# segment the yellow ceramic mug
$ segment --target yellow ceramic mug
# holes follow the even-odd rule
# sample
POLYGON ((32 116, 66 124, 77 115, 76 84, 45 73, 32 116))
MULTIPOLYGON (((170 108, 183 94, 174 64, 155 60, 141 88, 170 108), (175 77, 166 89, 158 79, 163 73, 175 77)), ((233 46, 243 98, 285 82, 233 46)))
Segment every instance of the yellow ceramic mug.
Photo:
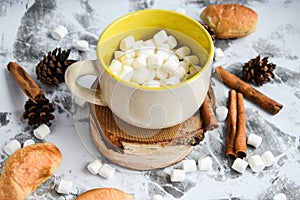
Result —
POLYGON ((166 10, 153 9, 151 10, 144 10, 130 13, 118 19, 109 25, 103 32, 99 38, 97 46, 97 60, 93 61, 82 61, 72 64, 67 70, 65 76, 65 80, 69 89, 73 94, 82 98, 89 102, 103 106, 108 106, 115 115, 128 123, 139 127, 151 129, 157 129, 169 127, 180 123, 192 116, 199 108, 204 100, 209 86, 211 74, 211 65, 213 57, 213 44, 210 36, 206 30, 195 20, 185 15, 179 13, 166 10), (175 36, 180 43, 192 48, 193 54, 198 55, 201 61, 202 69, 196 75, 185 81, 173 86, 157 87, 139 86, 123 80, 113 74, 108 68, 113 56, 114 51, 116 51, 121 40, 129 35, 133 35, 136 40, 152 38, 155 33, 162 29, 166 30, 168 34, 175 36), (76 82, 77 78, 84 75, 93 75, 97 76, 100 84, 100 90, 96 91, 83 87, 76 82))

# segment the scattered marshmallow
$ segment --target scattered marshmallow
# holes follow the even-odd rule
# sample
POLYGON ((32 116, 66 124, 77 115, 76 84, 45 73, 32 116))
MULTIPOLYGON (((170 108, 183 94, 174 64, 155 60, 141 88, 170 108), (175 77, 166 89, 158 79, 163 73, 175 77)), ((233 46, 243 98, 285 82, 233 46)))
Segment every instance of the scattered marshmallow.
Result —
POLYGON ((216 111, 216 117, 219 122, 222 122, 226 120, 228 112, 228 108, 224 106, 219 106, 217 107, 215 113, 216 111))
POLYGON ((158 32, 153 36, 153 39, 156 44, 160 44, 165 42, 166 40, 167 42, 168 36, 165 30, 162 30, 158 32))
POLYGON ((80 97, 75 96, 74 99, 74 103, 79 106, 82 107, 84 107, 86 103, 86 101, 80 97))
POLYGON ((198 162, 198 166, 200 171, 208 171, 212 169, 212 161, 211 157, 208 156, 202 159, 199 159, 198 162))
POLYGON ((68 31, 67 28, 62 25, 60 25, 56 27, 51 33, 51 35, 54 39, 59 40, 63 38, 67 35, 68 31))
POLYGON ((100 173, 98 174, 107 179, 108 179, 112 178, 115 172, 115 168, 114 168, 107 164, 104 164, 100 169, 98 173, 100 173))
POLYGON ((27 140, 23 143, 23 147, 29 146, 35 144, 35 141, 33 139, 29 139, 27 140))
POLYGON ((242 174, 246 169, 248 165, 248 162, 240 158, 238 158, 233 162, 232 169, 233 169, 238 172, 242 174))
POLYGON ((222 60, 225 56, 221 48, 215 48, 214 55, 214 59, 215 61, 219 61, 222 60))
POLYGON ((157 194, 155 195, 150 199, 153 200, 164 200, 164 198, 160 195, 157 194))
POLYGON ((134 45, 135 41, 133 36, 129 36, 127 37, 122 40, 121 41, 119 45, 120 49, 123 51, 125 51, 132 47, 134 45))
POLYGON ((271 151, 268 151, 264 152, 261 156, 261 157, 265 165, 266 166, 268 167, 273 165, 275 163, 276 159, 271 151))
POLYGON ((280 193, 276 194, 273 198, 273 200, 287 200, 287 198, 285 194, 283 193, 280 193))
POLYGON ((5 145, 4 149, 5 153, 8 153, 6 154, 11 155, 16 151, 21 148, 21 145, 19 141, 15 139, 14 139, 10 141, 5 145))
POLYGON ((171 172, 170 178, 171 182, 181 182, 185 180, 185 171, 181 169, 173 169, 172 174, 171 172))
POLYGON ((256 148, 260 146, 262 142, 262 137, 259 136, 255 134, 251 133, 248 137, 247 140, 247 144, 248 144, 256 148))
POLYGON ((97 159, 91 162, 87 165, 87 169, 93 174, 96 175, 99 171, 102 166, 102 163, 97 159))
POLYGON ((56 191, 61 194, 69 194, 71 191, 73 184, 73 182, 71 181, 65 180, 61 180, 58 186, 56 191))
POLYGON ((41 124, 40 126, 36 128, 33 132, 36 138, 37 137, 39 139, 44 139, 50 132, 50 128, 45 124, 41 124))
POLYGON ((191 49, 189 47, 185 46, 184 46, 182 47, 181 47, 176 50, 175 49, 175 54, 180 58, 185 58, 183 57, 187 56, 191 54, 191 49))
POLYGON ((187 160, 183 160, 182 163, 182 167, 185 172, 195 172, 196 170, 196 164, 195 160, 191 159, 187 160))
POLYGON ((79 40, 78 42, 77 40, 76 47, 79 51, 88 51, 89 49, 89 43, 85 40, 79 40))
POLYGON ((250 167, 251 168, 253 172, 261 172, 265 167, 265 165, 261 157, 262 156, 257 155, 253 155, 255 156, 251 156, 248 160, 250 167))

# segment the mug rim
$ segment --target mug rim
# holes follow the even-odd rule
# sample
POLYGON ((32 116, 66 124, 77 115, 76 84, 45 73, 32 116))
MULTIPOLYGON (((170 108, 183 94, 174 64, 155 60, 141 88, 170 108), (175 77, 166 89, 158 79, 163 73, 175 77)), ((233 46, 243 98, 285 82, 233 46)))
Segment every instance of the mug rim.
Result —
MULTIPOLYGON (((99 37, 96 50, 98 61, 107 74, 111 76, 114 79, 128 86, 135 88, 149 90, 159 90, 157 91, 175 88, 178 88, 192 82, 196 79, 205 71, 211 66, 213 58, 214 52, 214 48, 212 39, 208 32, 199 22, 194 19, 193 18, 181 13, 175 11, 160 9, 149 9, 147 10, 140 10, 128 13, 118 18, 113 21, 104 29, 99 37), (155 87, 152 86, 138 85, 128 81, 126 81, 121 78, 113 73, 104 62, 103 58, 99 56, 99 46, 101 46, 100 42, 101 43, 106 42, 101 40, 104 33, 110 29, 115 23, 124 19, 133 14, 145 13, 148 12, 163 12, 177 15, 181 17, 189 20, 196 26, 202 30, 208 40, 210 49, 209 48, 207 60, 203 66, 202 65, 201 70, 194 75, 188 79, 179 83, 174 85, 170 85, 155 87)), ((165 29, 162 26, 161 29, 165 29)))

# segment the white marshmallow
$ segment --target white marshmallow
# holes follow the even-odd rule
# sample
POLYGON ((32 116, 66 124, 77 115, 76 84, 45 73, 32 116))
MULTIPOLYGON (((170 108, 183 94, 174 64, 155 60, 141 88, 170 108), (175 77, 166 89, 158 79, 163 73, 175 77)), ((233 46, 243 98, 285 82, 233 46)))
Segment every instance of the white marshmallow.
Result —
POLYGON ((157 49, 159 50, 156 50, 156 54, 163 58, 164 61, 168 59, 169 56, 173 55, 172 52, 172 51, 165 50, 161 49, 157 49))
POLYGON ((183 61, 179 61, 179 67, 183 67, 184 68, 186 73, 188 73, 190 69, 189 64, 188 62, 183 61))
POLYGON ((185 172, 195 172, 196 170, 196 161, 192 159, 188 159, 190 160, 183 160, 182 163, 182 167, 185 172))
POLYGON ((89 43, 85 40, 79 40, 78 42, 77 40, 76 47, 79 51, 88 51, 89 49, 89 43))
POLYGON ((208 171, 212 169, 212 161, 211 157, 208 156, 202 159, 199 159, 198 162, 198 166, 200 171, 208 171))
POLYGON ((15 139, 14 139, 10 141, 5 145, 4 149, 5 153, 8 153, 6 154, 11 155, 16 151, 21 148, 21 145, 19 141, 15 139))
POLYGON ((123 61, 123 65, 125 65, 132 66, 133 62, 135 59, 133 58, 128 58, 130 59, 125 59, 127 60, 123 61))
POLYGON ((180 83, 180 79, 178 77, 174 76, 170 77, 166 79, 161 80, 161 85, 166 85, 164 86, 171 85, 175 85, 179 83, 180 83))
POLYGON ((125 53, 122 51, 115 51, 114 54, 114 58, 119 60, 123 55, 125 53))
POLYGON ((36 128, 33 132, 36 138, 40 139, 44 139, 50 132, 50 128, 45 124, 41 124, 40 126, 36 128))
POLYGON ((140 55, 134 59, 133 63, 132 64, 133 67, 136 68, 142 67, 146 67, 147 63, 147 60, 148 56, 144 54, 142 54, 140 55))
POLYGON ((182 67, 175 67, 177 68, 173 68, 168 70, 170 75, 173 76, 175 76, 179 78, 180 79, 184 77, 186 73, 184 68, 182 67))
POLYGON ((238 158, 233 162, 232 169, 233 169, 238 172, 242 174, 246 169, 248 165, 248 162, 240 158, 238 158))
POLYGON ((248 137, 247 140, 247 144, 248 144, 256 148, 260 146, 262 142, 262 137, 259 136, 255 134, 251 133, 248 137))
POLYGON ((112 71, 116 73, 119 73, 122 69, 122 64, 119 60, 113 59, 111 63, 108 68, 112 71))
POLYGON ((23 143, 23 147, 29 146, 36 143, 35 142, 33 139, 29 139, 27 140, 23 143))
POLYGON ((152 54, 154 55, 150 55, 147 60, 147 63, 148 67, 158 69, 160 69, 163 64, 164 61, 164 57, 159 55, 160 54, 152 54))
POLYGON ((144 41, 143 45, 148 47, 152 47, 155 48, 156 46, 156 45, 153 39, 149 39, 149 40, 144 41))
POLYGON ((160 87, 160 82, 156 80, 150 80, 152 81, 147 81, 143 84, 144 86, 155 87, 160 87))
POLYGON ((173 56, 169 56, 167 60, 165 62, 162 67, 167 71, 173 68, 175 68, 179 66, 179 60, 173 56))
POLYGON ((168 38, 168 36, 165 30, 160 30, 162 31, 157 32, 153 37, 154 42, 157 44, 164 43, 168 38))
POLYGON ((228 108, 225 106, 219 106, 217 107, 215 113, 216 111, 216 117, 219 122, 222 122, 226 120, 228 112, 228 108))
POLYGON ((71 181, 65 180, 61 180, 58 186, 56 191, 61 194, 69 194, 71 191, 73 184, 73 182, 71 181))
POLYGON ((175 54, 180 58, 184 58, 184 57, 189 55, 191 53, 191 49, 189 47, 185 46, 184 46, 182 47, 181 47, 176 50, 175 49, 175 54))
POLYGON ((54 39, 59 40, 63 38, 67 35, 68 31, 67 28, 62 25, 60 25, 56 27, 51 33, 51 35, 54 39))
POLYGON ((138 84, 143 84, 148 78, 149 74, 149 70, 147 68, 141 67, 139 68, 135 70, 134 70, 133 74, 131 78, 131 82, 134 82, 138 84))
POLYGON ((287 198, 285 194, 283 193, 280 193, 276 194, 273 198, 273 200, 287 200, 287 198))
POLYGON ((168 72, 164 69, 157 69, 159 70, 155 70, 155 78, 160 79, 158 80, 166 79, 168 76, 168 72))
POLYGON ((171 50, 172 49, 175 48, 177 45, 177 41, 175 37, 170 35, 169 37, 168 35, 168 38, 166 42, 169 46, 171 50))
POLYGON ((161 43, 156 45, 157 50, 170 50, 170 46, 166 43, 161 43))
POLYGON ((225 56, 221 48, 215 48, 214 55, 214 59, 215 61, 219 61, 222 60, 225 56))
POLYGON ((191 65, 189 71, 190 75, 189 78, 193 76, 198 73, 201 68, 200 67, 195 65, 191 65))
POLYGON ((134 69, 131 67, 126 65, 125 64, 122 68, 121 72, 119 74, 120 78, 126 81, 129 81, 131 79, 133 72, 134 69))
POLYGON ((119 45, 120 49, 123 51, 125 51, 132 47, 135 43, 134 37, 133 36, 129 36, 127 37, 122 40, 121 41, 119 45))
POLYGON ((136 55, 135 51, 130 49, 126 51, 125 51, 122 57, 121 56, 121 61, 126 60, 130 58, 134 58, 136 55))
POLYGON ((131 48, 135 51, 140 49, 144 47, 144 43, 143 40, 139 40, 135 42, 131 48))
POLYGON ((146 46, 142 47, 140 49, 136 50, 136 54, 137 56, 144 55, 149 56, 154 54, 155 52, 155 47, 151 47, 146 46))
POLYGON ((86 101, 80 97, 75 96, 74 99, 74 103, 81 107, 85 107, 84 106, 86 103, 86 101))
POLYGON ((264 152, 261 156, 261 157, 264 163, 267 167, 271 166, 275 163, 276 159, 271 151, 268 151, 264 152))
POLYGON ((185 171, 180 169, 173 169, 172 173, 170 174, 170 178, 171 182, 181 182, 185 180, 185 171))
POLYGON ((100 169, 98 173, 100 173, 98 174, 107 179, 108 179, 112 178, 115 172, 115 168, 114 168, 107 164, 104 164, 100 169))
POLYGON ((265 165, 262 159, 259 155, 253 155, 255 156, 251 156, 248 160, 250 167, 251 168, 253 172, 261 172, 265 167, 265 165))
POLYGON ((198 57, 199 56, 193 55, 189 55, 191 56, 186 56, 182 59, 185 59, 183 60, 193 65, 196 65, 200 63, 200 61, 198 57))
POLYGON ((102 163, 97 159, 91 162, 87 165, 87 169, 93 174, 96 175, 99 171, 102 166, 102 163))
POLYGON ((152 200, 164 200, 164 198, 160 195, 156 194, 158 195, 154 195, 151 199, 152 200))
POLYGON ((146 81, 152 81, 155 77, 155 70, 150 68, 147 68, 148 72, 148 76, 146 81))

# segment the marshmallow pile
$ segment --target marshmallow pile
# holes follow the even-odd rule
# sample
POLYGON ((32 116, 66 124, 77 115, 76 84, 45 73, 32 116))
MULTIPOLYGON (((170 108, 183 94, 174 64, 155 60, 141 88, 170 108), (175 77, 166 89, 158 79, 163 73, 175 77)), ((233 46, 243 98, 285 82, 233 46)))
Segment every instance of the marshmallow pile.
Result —
POLYGON ((141 40, 135 41, 134 36, 129 36, 120 41, 119 50, 114 52, 114 57, 108 68, 112 71, 112 73, 124 80, 139 85, 143 85, 153 87, 157 87, 169 85, 174 85, 190 78, 200 71, 201 67, 199 66, 200 62, 199 57, 191 54, 192 52, 191 48, 187 46, 182 46, 176 49, 174 48, 178 45, 177 40, 174 36, 168 35, 165 30, 161 30, 154 35, 151 39, 145 41, 141 40))
MULTIPOLYGON (((185 175, 186 173, 195 172, 197 169, 196 165, 196 161, 192 159, 186 159, 181 162, 182 166, 181 169, 173 169, 173 170, 170 175, 170 178, 171 182, 181 182, 185 180, 185 175)), ((212 169, 212 161, 211 157, 207 156, 207 157, 199 159, 198 162, 198 167, 200 171, 208 171, 212 169)))
MULTIPOLYGON (((260 155, 254 155, 248 158, 248 162, 245 160, 238 158, 233 162, 232 169, 240 173, 244 173, 244 172, 249 164, 252 171, 255 172, 260 172, 266 167, 272 166, 276 161, 276 159, 271 151, 267 151, 260 155)), ((256 148, 259 147, 262 142, 262 137, 259 136, 255 134, 251 133, 248 137, 247 140, 247 144, 252 146, 256 148)))

